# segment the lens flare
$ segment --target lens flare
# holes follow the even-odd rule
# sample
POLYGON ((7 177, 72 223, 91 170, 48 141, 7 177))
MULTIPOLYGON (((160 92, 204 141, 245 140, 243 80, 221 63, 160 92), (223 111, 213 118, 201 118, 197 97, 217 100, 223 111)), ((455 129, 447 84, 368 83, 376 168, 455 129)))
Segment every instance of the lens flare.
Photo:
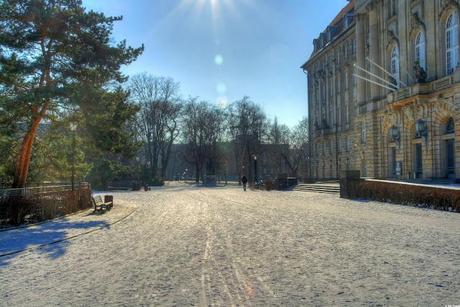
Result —
POLYGON ((225 94, 227 92, 227 88, 225 83, 223 83, 221 82, 217 84, 217 92, 220 94, 225 94))
POLYGON ((222 65, 224 60, 222 55, 221 54, 217 54, 214 58, 214 61, 217 66, 221 66, 222 65))

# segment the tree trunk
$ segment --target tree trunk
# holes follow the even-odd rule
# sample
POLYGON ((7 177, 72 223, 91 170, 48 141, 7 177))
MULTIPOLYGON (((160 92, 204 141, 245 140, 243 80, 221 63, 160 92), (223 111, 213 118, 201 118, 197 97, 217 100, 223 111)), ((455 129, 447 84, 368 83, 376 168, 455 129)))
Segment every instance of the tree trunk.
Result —
POLYGON ((42 116, 40 113, 33 117, 32 124, 30 128, 25 135, 22 142, 20 151, 19 151, 16 164, 15 175, 13 184, 13 188, 23 188, 26 183, 29 169, 33 145, 40 122, 41 122, 42 116))
POLYGON ((162 163, 161 176, 163 180, 166 176, 166 173, 169 162, 170 157, 171 153, 172 141, 171 141, 169 142, 168 143, 166 149, 164 149, 161 155, 162 163))
POLYGON ((199 184, 200 174, 200 169, 198 163, 195 163, 196 172, 195 175, 195 181, 198 185, 199 184))

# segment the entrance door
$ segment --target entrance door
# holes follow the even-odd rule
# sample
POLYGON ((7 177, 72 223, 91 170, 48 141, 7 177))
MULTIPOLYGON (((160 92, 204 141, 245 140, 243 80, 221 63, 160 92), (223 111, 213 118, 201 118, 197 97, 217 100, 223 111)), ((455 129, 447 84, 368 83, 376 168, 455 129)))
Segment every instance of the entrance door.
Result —
POLYGON ((450 140, 446 140, 446 151, 447 173, 447 177, 455 177, 455 144, 454 139, 448 139, 450 140))
POLYGON ((423 174, 423 170, 422 153, 422 144, 416 144, 415 147, 415 177, 418 178, 422 178, 423 174))

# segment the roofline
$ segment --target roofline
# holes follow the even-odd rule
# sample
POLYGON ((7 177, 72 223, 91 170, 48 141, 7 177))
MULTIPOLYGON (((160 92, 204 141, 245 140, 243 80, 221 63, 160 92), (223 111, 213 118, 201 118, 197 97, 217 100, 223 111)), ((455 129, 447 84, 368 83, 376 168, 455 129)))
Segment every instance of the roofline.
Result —
POLYGON ((350 2, 346 5, 345 5, 333 19, 329 25, 330 26, 334 26, 341 20, 342 20, 345 15, 355 8, 355 0, 347 0, 350 2))
POLYGON ((324 53, 330 50, 328 49, 338 42, 338 40, 352 30, 356 29, 355 28, 356 23, 353 23, 351 26, 344 31, 342 32, 332 41, 327 46, 316 53, 312 54, 312 55, 300 68, 304 70, 310 65, 310 62, 314 61, 316 58, 320 56, 324 53))

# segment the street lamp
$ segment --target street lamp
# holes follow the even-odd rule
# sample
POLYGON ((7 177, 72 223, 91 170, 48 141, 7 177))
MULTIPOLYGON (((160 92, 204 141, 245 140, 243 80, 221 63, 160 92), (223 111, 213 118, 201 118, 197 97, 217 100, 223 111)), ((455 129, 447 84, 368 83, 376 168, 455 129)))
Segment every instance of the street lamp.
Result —
POLYGON ((254 185, 258 184, 257 183, 257 157, 254 153, 253 157, 254 161, 254 174, 255 172, 254 181, 254 185))
POLYGON ((401 136, 399 128, 396 126, 392 126, 390 129, 390 135, 393 141, 399 145, 400 144, 400 140, 401 136))
POLYGON ((188 168, 186 168, 183 173, 183 181, 187 181, 187 177, 188 173, 187 175, 188 171, 188 168))
POLYGON ((419 119, 416 123, 416 136, 419 137, 424 137, 425 139, 426 140, 428 136, 428 128, 425 120, 419 119))
POLYGON ((72 171, 71 179, 72 191, 74 191, 75 185, 75 166, 76 146, 76 134, 77 124, 73 122, 71 122, 70 125, 70 129, 72 132, 72 164, 71 173, 72 171))

